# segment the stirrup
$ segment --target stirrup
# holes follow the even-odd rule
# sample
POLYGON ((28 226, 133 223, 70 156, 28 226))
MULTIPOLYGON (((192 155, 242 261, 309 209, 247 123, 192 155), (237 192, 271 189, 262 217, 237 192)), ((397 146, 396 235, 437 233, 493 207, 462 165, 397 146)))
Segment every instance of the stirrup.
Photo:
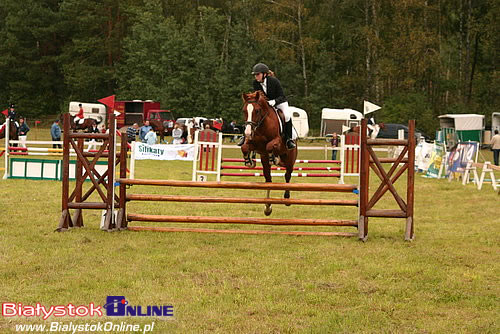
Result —
POLYGON ((288 141, 287 139, 286 146, 288 150, 292 150, 292 149, 296 148, 296 144, 292 141, 294 140, 289 139, 288 141))

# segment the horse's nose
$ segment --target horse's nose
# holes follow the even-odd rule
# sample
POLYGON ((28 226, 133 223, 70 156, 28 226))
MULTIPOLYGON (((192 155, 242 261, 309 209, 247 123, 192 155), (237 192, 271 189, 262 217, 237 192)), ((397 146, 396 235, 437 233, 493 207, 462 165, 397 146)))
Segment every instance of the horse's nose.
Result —
POLYGON ((245 128, 245 131, 244 132, 246 137, 251 137, 252 133, 252 129, 250 124, 247 124, 245 128))

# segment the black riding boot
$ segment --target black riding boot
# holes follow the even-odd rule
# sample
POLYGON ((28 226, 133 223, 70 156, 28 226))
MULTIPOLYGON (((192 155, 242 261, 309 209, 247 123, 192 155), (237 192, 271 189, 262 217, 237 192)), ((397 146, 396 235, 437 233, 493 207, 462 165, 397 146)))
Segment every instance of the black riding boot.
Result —
POLYGON ((239 140, 237 144, 238 146, 242 146, 244 144, 245 140, 245 136, 243 134, 239 140))
POLYGON ((285 132, 286 142, 286 146, 288 150, 292 150, 292 149, 296 148, 296 144, 293 142, 292 137, 292 129, 293 125, 291 120, 285 123, 285 132))

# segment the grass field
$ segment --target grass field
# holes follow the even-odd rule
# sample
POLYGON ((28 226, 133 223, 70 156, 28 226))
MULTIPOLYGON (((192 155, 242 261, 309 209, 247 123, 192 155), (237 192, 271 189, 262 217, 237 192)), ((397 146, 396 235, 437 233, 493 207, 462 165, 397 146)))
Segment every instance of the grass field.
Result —
MULTIPOLYGON (((105 232, 99 230, 100 211, 84 211, 85 228, 55 234, 61 212, 61 183, 56 181, 0 180, 0 301, 30 305, 104 304, 108 295, 125 296, 131 305, 173 305, 174 318, 129 317, 125 318, 28 318, 0 317, 0 333, 14 333, 18 324, 48 324, 57 321, 63 324, 92 324, 109 321, 143 325, 155 322, 153 333, 499 333, 499 264, 500 198, 487 183, 480 192, 471 184, 464 186, 458 181, 427 179, 417 173, 415 197, 415 241, 404 242, 404 219, 370 219, 368 241, 364 243, 353 238, 265 235, 228 235, 195 233, 105 232)), ((128 212, 179 215, 183 214, 246 217, 264 217, 262 205, 183 204, 175 203, 134 202, 128 205, 128 212)), ((357 209, 340 207, 274 206, 272 218, 356 218, 357 209)), ((184 162, 137 161, 136 178, 171 179, 187 180, 191 178, 191 164, 184 162)), ((244 196, 261 196, 263 192, 231 190, 229 194, 221 190, 186 189, 134 186, 128 191, 138 193, 244 196)), ((272 230, 314 230, 355 232, 352 228, 268 227, 272 230)), ((345 194, 295 193, 293 198, 347 198, 345 194)), ((27 139, 47 140, 48 129, 43 129, 27 139)), ((380 208, 394 208, 394 201, 389 197, 382 201, 380 208)), ((298 158, 324 158, 308 150, 298 158)), ((491 160, 491 152, 482 151, 481 158, 491 160)), ((240 226, 202 226, 236 229, 240 226)), ((397 182, 398 190, 404 191, 404 182, 397 182)), ((318 178, 307 182, 325 182, 318 178)), ((249 179, 230 178, 236 182, 249 179)), ((296 178, 292 182, 306 182, 296 178)))

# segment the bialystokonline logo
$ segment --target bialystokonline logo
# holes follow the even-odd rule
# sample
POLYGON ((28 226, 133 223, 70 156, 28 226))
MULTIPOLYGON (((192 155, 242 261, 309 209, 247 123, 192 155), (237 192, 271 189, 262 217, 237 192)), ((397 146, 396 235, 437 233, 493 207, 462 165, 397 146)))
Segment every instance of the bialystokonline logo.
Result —
POLYGON ((173 317, 173 305, 154 305, 140 306, 131 305, 124 296, 107 296, 105 305, 102 306, 91 303, 87 305, 75 305, 71 304, 63 305, 54 305, 47 307, 39 303, 32 305, 28 305, 20 303, 10 303, 8 302, 2 303, 1 311, 2 317, 36 317, 45 320, 51 317, 100 317, 104 316, 113 317, 173 317))

